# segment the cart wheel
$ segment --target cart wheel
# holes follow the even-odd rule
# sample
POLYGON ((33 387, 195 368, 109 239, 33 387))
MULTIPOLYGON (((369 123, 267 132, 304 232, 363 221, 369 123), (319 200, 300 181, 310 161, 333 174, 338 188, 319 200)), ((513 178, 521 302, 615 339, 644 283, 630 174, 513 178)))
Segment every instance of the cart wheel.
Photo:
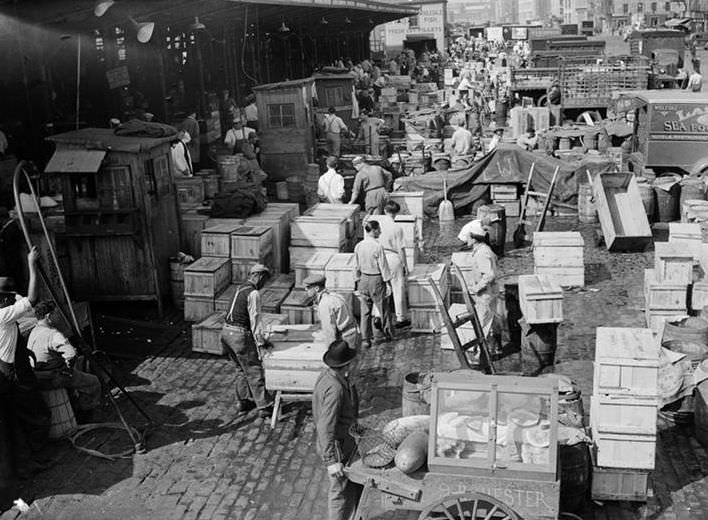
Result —
POLYGON ((419 516, 418 520, 435 520, 439 519, 452 520, 520 520, 519 516, 507 505, 491 496, 481 493, 466 493, 464 494, 452 494, 429 506, 419 516))

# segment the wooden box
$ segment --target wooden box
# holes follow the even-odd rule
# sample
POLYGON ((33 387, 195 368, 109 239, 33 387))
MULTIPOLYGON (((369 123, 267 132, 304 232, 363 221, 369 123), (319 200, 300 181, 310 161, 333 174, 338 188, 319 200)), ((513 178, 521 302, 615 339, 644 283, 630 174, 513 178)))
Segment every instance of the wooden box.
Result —
POLYGON ((228 313, 231 303, 236 291, 240 284, 231 284, 218 295, 215 300, 215 312, 219 312, 228 313))
POLYGON ((591 496, 593 500, 606 501, 621 501, 642 502, 647 500, 649 489, 649 471, 645 470, 609 468, 594 466, 592 472, 591 496))
POLYGON ((267 226, 271 228, 272 232, 273 265, 277 272, 286 273, 290 271, 290 258, 288 252, 288 248, 290 241, 290 220, 288 214, 266 213, 270 210, 267 208, 265 212, 249 218, 245 221, 245 225, 256 226, 267 226))
POLYGON ((350 241, 356 237, 356 231, 360 224, 359 209, 359 205, 319 203, 305 211, 306 216, 329 218, 338 218, 342 217, 346 219, 346 236, 350 241))
POLYGON ((295 276, 295 287, 304 287, 304 279, 313 274, 324 275, 326 266, 333 256, 332 254, 327 252, 328 253, 317 253, 304 262, 294 264, 295 276))
POLYGON ((685 310, 687 306, 687 293, 688 285, 684 284, 668 282, 661 282, 657 280, 655 269, 646 269, 644 273, 644 282, 645 310, 657 309, 670 310, 670 309, 685 310))
POLYGON ((240 226, 232 224, 221 224, 204 228, 201 234, 201 248, 203 256, 230 258, 231 254, 231 233, 240 226))
POLYGON ((242 226, 231 232, 231 258, 237 259, 256 260, 260 260, 273 251, 273 233, 271 227, 265 226, 242 226))
POLYGON ((185 208, 201 206, 204 200, 204 188, 202 179, 199 177, 182 177, 180 178, 175 178, 174 181, 178 201, 181 208, 185 208))
POLYGON ((652 332, 657 333, 662 329, 663 324, 667 319, 684 317, 688 315, 687 309, 655 309, 645 308, 645 318, 648 328, 652 330, 652 332))
POLYGON ((507 218, 512 217, 520 217, 520 206, 521 202, 517 199, 512 201, 500 200, 493 199, 494 204, 502 206, 505 210, 505 215, 507 218))
POLYGON ((209 297, 213 301, 216 295, 218 294, 229 284, 231 276, 231 267, 230 260, 226 258, 210 257, 202 257, 185 268, 184 273, 184 296, 209 297))
POLYGON ((400 214, 406 214, 413 215, 422 219, 424 218, 424 207, 423 198, 424 192, 422 191, 409 192, 399 191, 394 191, 389 194, 389 199, 395 201, 400 205, 401 209, 400 214))
POLYGON ((595 176, 593 182, 593 191, 601 227, 608 250, 613 251, 634 251, 643 250, 652 242, 653 236, 645 211, 637 211, 643 207, 642 200, 636 180, 632 174, 602 174, 595 176))
POLYGON ((424 306, 422 307, 410 307, 409 311, 411 323, 411 331, 421 333, 436 333, 444 330, 444 326, 443 321, 436 306, 424 306))
POLYGON ((252 260, 236 258, 231 258, 231 283, 241 283, 247 280, 251 268, 257 263, 261 263, 272 269, 273 259, 273 254, 272 251, 259 260, 252 260))
POLYGON ((431 286, 428 280, 429 277, 435 282, 443 298, 446 298, 448 293, 448 281, 447 264, 419 264, 415 266, 408 276, 408 301, 410 307, 435 307, 437 302, 431 286))
POLYGON ((655 262, 656 278, 660 281, 678 283, 688 285, 692 283, 693 275, 693 253, 683 244, 676 244, 669 242, 655 242, 655 262))
MULTIPOLYGON (((473 267, 473 262, 472 260, 473 256, 472 252, 466 251, 459 252, 453 252, 451 256, 451 264, 458 266, 466 283, 467 283, 468 287, 473 284, 477 275, 473 267)), ((451 286, 456 289, 462 289, 458 278, 455 273, 455 270, 451 268, 450 272, 451 286)))
POLYGON ((269 202, 264 212, 271 212, 276 213, 283 216, 291 221, 300 215, 300 208, 298 203, 269 202))
POLYGON ((534 271, 536 274, 547 275, 561 286, 584 286, 584 269, 583 250, 584 242, 579 232, 534 232, 533 237, 534 271))
POLYGON ((641 398, 625 396, 607 395, 592 395, 590 415, 599 431, 609 433, 655 435, 657 430, 658 397, 645 397, 641 398))
POLYGON ((266 389, 270 391, 301 392, 312 392, 322 369, 326 367, 322 359, 327 347, 322 343, 312 341, 296 342, 283 342, 275 341, 272 349, 264 355, 263 362, 266 389))
POLYGON ((302 216, 296 218, 291 224, 291 238, 290 242, 292 246, 311 247, 337 247, 338 249, 344 246, 347 241, 347 219, 343 217, 320 217, 302 216))
POLYGON ((186 296, 184 304, 184 319, 188 322, 199 322, 215 312, 215 301, 213 297, 204 297, 186 296))
POLYGON ((180 245, 181 251, 196 258, 202 256, 201 245, 201 235, 202 231, 206 226, 208 221, 208 217, 199 213, 195 210, 187 210, 180 213, 181 223, 181 236, 180 245))
POLYGON ((518 200, 518 188, 517 184, 490 184, 490 191, 491 197, 495 202, 502 201, 513 201, 518 200))
POLYGON ((287 315, 289 323, 294 324, 314 324, 317 320, 317 314, 311 298, 307 296, 304 289, 293 288, 285 300, 281 304, 280 309, 282 313, 287 315))
POLYGON ((673 222, 669 224, 669 242, 671 243, 680 244, 688 249, 692 254, 695 260, 699 260, 701 250, 702 236, 700 224, 696 223, 677 223, 673 222))
POLYGON ((278 288, 268 287, 260 290, 261 298, 261 307, 264 312, 273 314, 277 314, 281 312, 281 305, 288 295, 291 289, 287 288, 278 288))
POLYGON ((355 261, 354 254, 350 253, 339 253, 332 256, 325 267, 326 287, 332 289, 354 290, 355 286, 355 261))
POLYGON ((563 321, 563 293, 561 287, 546 275, 521 275, 518 279, 519 302, 522 313, 527 324, 558 323, 563 321))
POLYGON ((595 446, 595 458, 598 465, 610 468, 624 468, 654 470, 656 450, 656 435, 648 435, 604 433, 600 431, 593 425, 592 429, 595 446))
POLYGON ((231 225, 234 229, 244 224, 244 219, 232 218, 216 218, 210 217, 207 222, 206 227, 212 227, 224 225, 231 225))
POLYGON ((294 265, 304 265, 311 259, 318 254, 325 253, 332 255, 332 256, 342 251, 337 247, 307 247, 289 246, 290 260, 290 266, 294 269, 294 265))
MULTIPOLYGON (((465 344, 477 338, 471 322, 468 322, 457 328, 457 334, 462 344, 465 344)), ((454 321, 460 316, 467 314, 467 310, 466 305, 457 303, 452 303, 448 310, 451 319, 454 321)), ((447 332, 447 328, 442 323, 441 330, 441 348, 447 350, 454 350, 454 347, 449 335, 447 332)))
POLYGON ((223 348, 220 337, 224 322, 225 313, 217 311, 199 323, 192 325, 192 352, 197 352, 218 355, 223 355, 223 348))
POLYGON ((708 282, 704 281, 702 282, 694 282, 691 289, 690 307, 695 311, 702 311, 703 307, 708 305, 708 282))
POLYGON ((593 394, 598 395, 604 394, 653 397, 658 395, 658 383, 659 347, 650 329, 598 327, 596 333, 595 362, 593 384, 593 394))

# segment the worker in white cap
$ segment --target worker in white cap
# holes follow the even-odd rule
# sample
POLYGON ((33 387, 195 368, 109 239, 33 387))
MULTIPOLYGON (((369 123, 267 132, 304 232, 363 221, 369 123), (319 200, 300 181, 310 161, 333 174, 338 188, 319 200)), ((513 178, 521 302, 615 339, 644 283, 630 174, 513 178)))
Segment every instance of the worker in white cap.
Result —
POLYGON ((256 264, 250 270, 247 281, 238 287, 227 312, 221 335, 221 340, 227 354, 236 364, 236 394, 238 401, 238 415, 245 414, 256 407, 262 418, 269 415, 272 401, 265 388, 264 374, 262 364, 262 351, 272 346, 267 340, 263 329, 260 290, 270 276, 270 270, 264 264, 256 264))
POLYGON ((458 239, 464 242, 470 249, 470 259, 468 260, 472 279, 468 282, 468 289, 476 305, 478 315, 486 338, 491 339, 490 346, 494 351, 499 349, 499 336, 501 331, 498 307, 498 290, 496 282, 497 272, 497 258, 489 245, 488 234, 481 220, 473 220, 464 226, 458 235, 458 239))

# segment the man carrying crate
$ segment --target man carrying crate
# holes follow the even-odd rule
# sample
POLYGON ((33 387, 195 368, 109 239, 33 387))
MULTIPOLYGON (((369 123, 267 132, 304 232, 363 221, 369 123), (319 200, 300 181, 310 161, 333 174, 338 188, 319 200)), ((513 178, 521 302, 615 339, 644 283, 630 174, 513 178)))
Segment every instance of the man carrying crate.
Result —
POLYGON ((358 349, 361 343, 359 331, 356 321, 349 306, 340 294, 328 291, 325 287, 326 279, 324 275, 315 274, 303 279, 308 296, 313 298, 317 305, 317 310, 321 327, 322 342, 328 345, 339 340, 343 340, 353 349, 358 349))

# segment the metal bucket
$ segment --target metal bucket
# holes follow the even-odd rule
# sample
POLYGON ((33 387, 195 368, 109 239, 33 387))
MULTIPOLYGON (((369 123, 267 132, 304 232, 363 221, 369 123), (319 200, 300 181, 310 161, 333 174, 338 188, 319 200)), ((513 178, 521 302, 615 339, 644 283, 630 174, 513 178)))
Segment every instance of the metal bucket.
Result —
POLYGON ((430 415, 430 404, 423 399, 423 394, 424 390, 421 384, 422 374, 419 372, 413 372, 406 375, 404 378, 402 390, 402 416, 423 415, 430 415))

